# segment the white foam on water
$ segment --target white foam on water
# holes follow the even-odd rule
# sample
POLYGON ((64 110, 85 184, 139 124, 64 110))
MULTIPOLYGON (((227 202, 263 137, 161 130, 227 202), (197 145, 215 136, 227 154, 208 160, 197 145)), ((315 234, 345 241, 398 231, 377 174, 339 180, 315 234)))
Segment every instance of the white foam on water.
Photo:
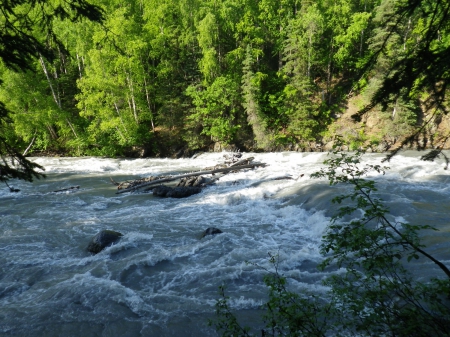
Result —
MULTIPOLYGON (((329 222, 326 209, 304 208, 302 204, 312 196, 318 203, 328 195, 319 193, 328 188, 324 180, 311 179, 309 175, 321 168, 327 153, 245 153, 268 166, 227 174, 198 194, 185 199, 160 199, 149 194, 129 193, 117 195, 109 177, 129 179, 152 175, 184 173, 214 165, 224 160, 223 153, 205 153, 193 159, 166 159, 44 158, 32 158, 45 167, 48 178, 32 184, 13 180, 12 185, 22 191, 12 194, 0 189, 0 287, 0 305, 4 310, 9 329, 20 327, 19 315, 30 318, 34 325, 67 322, 100 322, 106 325, 121 319, 140 324, 154 324, 166 329, 179 318, 206 313, 212 314, 220 285, 226 285, 226 294, 231 297, 231 307, 241 310, 259 308, 266 298, 267 290, 262 281, 268 271, 275 271, 269 256, 276 256, 277 270, 288 279, 288 286, 294 291, 310 290, 319 293, 327 291, 320 281, 328 274, 316 269, 321 260, 320 244, 329 222), (112 229, 123 233, 122 239, 95 256, 85 251, 89 240, 102 229, 112 229), (223 234, 199 238, 207 227, 218 227, 223 234), (57 188, 80 184, 80 189, 69 193, 51 193, 57 188), (301 195, 311 186, 317 195, 301 195), (295 179, 272 180, 288 176, 295 179)), ((436 201, 446 204, 450 189, 446 184, 449 174, 442 159, 432 163, 419 161, 413 152, 395 156, 387 165, 393 167, 384 175, 372 174, 370 178, 375 180, 380 188, 379 195, 389 198, 389 206, 397 206, 395 220, 409 220, 403 209, 420 215, 420 209, 412 209, 412 204, 420 196, 421 205, 436 201)), ((363 161, 373 165, 381 164, 382 155, 370 154, 363 161)))
POLYGON ((94 157, 87 157, 73 158, 67 157, 55 158, 40 157, 36 158, 29 158, 34 162, 44 167, 45 169, 45 174, 52 173, 65 173, 69 172, 90 173, 112 172, 119 170, 119 161, 120 160, 94 157))
POLYGON ((257 300, 249 298, 243 297, 245 296, 241 296, 237 298, 231 298, 229 302, 229 306, 234 309, 236 310, 252 308, 256 308, 260 307, 264 304, 264 300, 257 300))

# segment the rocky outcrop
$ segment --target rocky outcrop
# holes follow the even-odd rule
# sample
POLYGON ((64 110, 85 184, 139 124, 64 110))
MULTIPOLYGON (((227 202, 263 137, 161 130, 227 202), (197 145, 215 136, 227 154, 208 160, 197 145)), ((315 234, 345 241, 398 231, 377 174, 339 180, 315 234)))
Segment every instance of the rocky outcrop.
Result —
POLYGON ((214 235, 218 234, 223 233, 220 229, 212 227, 207 228, 202 234, 201 237, 202 238, 208 235, 214 235))
POLYGON ((88 251, 94 254, 96 254, 103 250, 105 248, 119 241, 122 236, 124 236, 120 233, 112 230, 102 230, 97 234, 93 237, 87 248, 88 251))

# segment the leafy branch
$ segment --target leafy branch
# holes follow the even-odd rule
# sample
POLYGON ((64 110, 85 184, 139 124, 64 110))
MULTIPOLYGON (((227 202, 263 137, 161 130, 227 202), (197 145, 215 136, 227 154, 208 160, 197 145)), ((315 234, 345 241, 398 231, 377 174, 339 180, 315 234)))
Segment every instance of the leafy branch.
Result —
MULTIPOLYGON (((361 158, 365 152, 347 153, 334 151, 331 158, 325 161, 326 167, 311 176, 315 178, 327 178, 331 186, 349 186, 353 188, 333 198, 333 202, 342 205, 331 220, 327 231, 322 240, 321 251, 325 259, 319 266, 322 270, 326 268, 330 276, 323 281, 330 291, 319 295, 304 291, 296 293, 289 290, 288 279, 280 273, 278 255, 268 254, 274 271, 263 268, 267 273, 263 280, 268 288, 269 299, 263 306, 265 327, 262 331, 262 336, 392 336, 450 336, 450 273, 448 267, 426 251, 420 236, 420 230, 437 230, 429 225, 401 223, 392 221, 388 209, 382 200, 376 196, 377 189, 375 182, 366 178, 372 173, 383 174, 387 168, 379 165, 361 165, 361 158), (422 257, 432 262, 446 275, 422 282, 407 269, 407 262, 422 257)), ((249 329, 240 327, 228 304, 222 287, 221 298, 217 303, 219 321, 213 325, 226 336, 250 336, 249 329)))
POLYGON ((339 184, 349 184, 353 186, 353 192, 333 198, 332 202, 341 204, 348 199, 356 203, 352 206, 342 206, 332 220, 332 224, 322 246, 323 253, 328 254, 333 248, 333 255, 324 262, 323 266, 328 265, 332 260, 336 260, 339 265, 348 260, 350 251, 361 257, 366 257, 371 254, 375 256, 380 254, 390 259, 400 259, 404 256, 393 247, 398 246, 404 252, 408 252, 407 258, 408 262, 413 258, 418 259, 420 254, 435 263, 446 275, 450 280, 450 270, 441 262, 423 250, 423 246, 419 241, 418 230, 428 229, 437 230, 429 225, 412 225, 404 223, 392 223, 387 217, 388 210, 380 199, 372 196, 377 190, 373 181, 362 178, 373 171, 383 174, 387 168, 379 165, 366 165, 360 169, 358 165, 364 152, 358 151, 354 154, 334 151, 335 157, 324 161, 327 167, 311 175, 315 178, 327 177, 331 186, 339 184), (337 222, 346 216, 351 215, 358 210, 364 211, 362 218, 351 222, 347 225, 337 222), (388 246, 393 248, 390 254, 386 255, 388 246), (356 236, 363 239, 355 241, 356 236))

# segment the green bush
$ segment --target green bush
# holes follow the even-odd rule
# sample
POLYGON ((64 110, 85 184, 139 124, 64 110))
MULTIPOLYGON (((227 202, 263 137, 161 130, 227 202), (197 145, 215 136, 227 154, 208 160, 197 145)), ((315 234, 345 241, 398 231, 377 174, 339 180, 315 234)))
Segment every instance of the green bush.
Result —
MULTIPOLYGON (((335 267, 344 268, 345 272, 333 273, 324 281, 329 288, 328 293, 320 297, 307 293, 292 293, 285 288, 288 280, 279 274, 275 257, 271 257, 275 271, 264 278, 269 290, 269 301, 262 307, 266 312, 263 336, 436 336, 450 336, 450 271, 445 265, 426 252, 420 237, 420 230, 434 229, 428 225, 417 225, 393 222, 390 218, 388 209, 381 199, 376 198, 376 182, 363 178, 373 171, 384 174, 386 168, 376 165, 366 165, 362 167, 360 163, 363 152, 349 153, 333 152, 333 156, 325 161, 326 167, 311 176, 315 178, 327 178, 331 185, 349 185, 354 188, 348 193, 333 198, 333 202, 342 205, 332 219, 320 246, 324 259, 318 268, 335 267), (433 262, 442 272, 430 281, 419 281, 408 269, 408 262, 421 258, 433 262)), ((217 302, 216 312, 219 320, 212 323, 223 336, 251 336, 250 330, 241 328, 228 306, 222 289, 222 299, 217 302)))

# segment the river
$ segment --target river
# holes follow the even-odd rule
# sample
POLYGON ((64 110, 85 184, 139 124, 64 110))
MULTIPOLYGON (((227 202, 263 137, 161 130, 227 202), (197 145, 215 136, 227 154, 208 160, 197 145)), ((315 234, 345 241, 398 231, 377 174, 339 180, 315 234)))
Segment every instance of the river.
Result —
MULTIPOLYGON (((320 242, 336 206, 331 204, 330 198, 343 190, 330 187, 325 180, 310 179, 310 174, 318 170, 327 157, 327 153, 245 153, 268 166, 228 174, 200 193, 184 199, 160 199, 149 193, 117 193, 109 178, 120 181, 153 175, 181 174, 209 167, 224 161, 223 153, 205 153, 193 159, 115 159, 89 157, 75 158, 30 158, 46 168, 47 178, 32 182, 9 181, 20 193, 10 193, 6 186, 0 189, 0 336, 216 336, 215 330, 207 324, 209 318, 214 318, 214 306, 219 296, 218 287, 224 284, 232 309, 247 323, 252 325, 259 314, 259 307, 267 297, 267 289, 261 281, 268 270, 273 270, 268 254, 279 254, 279 272, 286 276, 292 290, 311 289, 319 293, 326 290, 320 282, 327 275, 315 267, 322 258, 319 251, 320 242), (93 256, 85 250, 91 238, 102 229, 116 230, 124 234, 120 242, 93 256), (220 228, 222 234, 200 238, 202 232, 209 227, 220 228), (81 186, 76 190, 57 193, 53 191, 72 186, 81 186), (293 180, 272 180, 285 175, 293 176, 293 180)), ((372 175, 379 189, 378 195, 385 200, 396 220, 433 225, 441 231, 423 233, 427 249, 449 266, 450 210, 450 176, 443 159, 432 162, 420 161, 421 152, 405 151, 394 157, 387 165, 392 168, 384 175, 372 175)), ((440 270, 418 266, 417 277, 425 277, 440 270)), ((366 162, 376 164, 383 158, 383 154, 369 154, 364 157, 366 162)))

